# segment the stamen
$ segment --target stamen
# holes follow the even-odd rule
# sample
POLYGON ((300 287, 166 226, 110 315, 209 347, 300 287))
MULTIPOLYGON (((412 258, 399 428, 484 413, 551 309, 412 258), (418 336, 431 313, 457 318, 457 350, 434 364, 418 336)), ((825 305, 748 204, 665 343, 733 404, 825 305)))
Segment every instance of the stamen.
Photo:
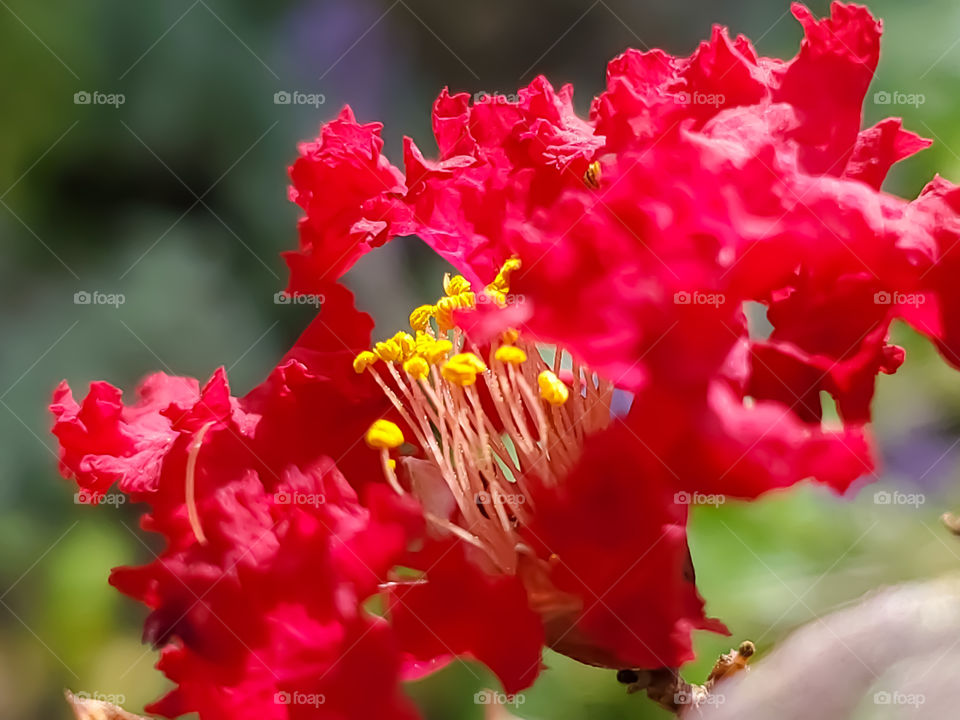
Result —
POLYGON ((601 165, 599 161, 594 161, 589 165, 584 177, 584 183, 590 188, 595 190, 600 188, 601 170, 601 165))
POLYGON ((412 329, 419 332, 426 330, 429 325, 430 320, 436 312, 436 306, 432 305, 423 305, 412 311, 409 317, 409 321, 412 329))
POLYGON ((371 425, 366 434, 365 440, 370 447, 381 449, 394 449, 401 446, 404 442, 404 437, 402 432, 396 424, 390 421, 382 419, 378 419, 371 425))
POLYGON ((566 386, 556 375, 553 371, 548 370, 541 372, 538 376, 538 383, 540 390, 540 396, 549 403, 554 406, 563 405, 568 400, 569 394, 569 390, 566 386))
MULTIPOLYGON (((474 345, 454 323, 454 311, 476 306, 476 297, 463 276, 444 277, 444 294, 435 304, 420 306, 409 315, 414 336, 402 331, 356 356, 353 368, 359 373, 369 371, 413 434, 427 461, 431 462, 457 504, 448 518, 427 510, 427 521, 483 550, 500 572, 518 573, 524 551, 518 529, 528 523, 534 508, 527 484, 531 476, 548 485, 560 484, 581 456, 584 436, 609 425, 612 386, 557 347, 549 364, 534 345, 524 341, 517 329, 506 330, 483 351, 474 345), (557 377, 562 368, 572 370, 572 390, 557 377)), ((403 443, 403 434, 395 424, 380 419, 367 431, 367 443, 380 451, 384 475, 396 492, 427 493, 427 487, 412 481, 406 491, 396 475, 398 465, 389 454, 403 443)), ((510 290, 509 276, 520 267, 519 260, 508 260, 484 292, 495 302, 504 303, 510 290)))
POLYGON ((189 523, 198 542, 204 546, 207 542, 200 521, 195 498, 195 488, 196 466, 200 450, 205 436, 210 427, 215 424, 215 421, 210 421, 199 429, 191 440, 188 448, 185 483, 185 502, 187 509, 189 523))
POLYGON ((450 358, 444 365, 441 371, 442 377, 452 383, 464 387, 475 384, 479 373, 486 371, 487 367, 479 357, 472 353, 460 353, 450 358))
POLYGON ((496 360, 514 365, 519 365, 527 360, 527 355, 522 349, 511 345, 503 345, 497 349, 495 356, 496 360))

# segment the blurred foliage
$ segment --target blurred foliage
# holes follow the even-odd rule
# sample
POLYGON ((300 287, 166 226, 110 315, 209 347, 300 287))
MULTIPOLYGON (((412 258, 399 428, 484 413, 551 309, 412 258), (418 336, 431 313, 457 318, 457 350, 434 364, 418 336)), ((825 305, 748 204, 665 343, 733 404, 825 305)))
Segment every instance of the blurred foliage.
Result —
MULTIPOLYGON (((67 717, 60 688, 124 695, 129 709, 138 710, 166 686, 139 638, 143 612, 106 585, 110 567, 149 559, 151 538, 141 538, 132 506, 93 508, 73 504, 70 486, 58 478, 45 406, 55 384, 66 376, 80 394, 89 381, 103 377, 126 389, 152 369, 204 377, 225 363, 238 393, 257 383, 310 319, 309 310, 273 304, 286 276, 278 252, 295 244, 296 209, 286 201, 286 170, 296 146, 348 101, 362 120, 384 120, 388 153, 399 161, 403 132, 429 147, 429 108, 440 88, 509 93, 542 71, 557 85, 574 81, 581 111, 602 85, 605 62, 628 45, 688 53, 716 21, 753 38, 764 55, 792 56, 801 34, 784 0, 659 2, 566 0, 325 0, 243 4, 216 0, 174 0, 158 3, 5 0, 0 6, 0 46, 5 106, 0 118, 0 231, 3 235, 0 415, 0 548, 0 703, 9 720, 67 717), (84 290, 124 294, 120 307, 74 305, 73 294, 84 290), (274 105, 278 90, 323 93, 321 107, 274 105), (125 95, 122 106, 76 105, 74 93, 93 90, 125 95)), ((890 471, 883 485, 926 494, 920 507, 875 504, 871 487, 849 502, 808 487, 774 495, 758 503, 696 509, 691 526, 692 548, 708 609, 728 623, 734 638, 700 637, 690 678, 703 678, 717 653, 748 636, 764 651, 797 625, 884 583, 933 575, 958 565, 960 550, 938 526, 938 513, 958 504, 956 442, 960 435, 960 387, 929 345, 900 328, 910 358, 898 376, 880 378, 877 427, 890 471)), ((923 94, 924 104, 892 108, 867 101, 866 122, 901 112, 910 128, 937 140, 936 146, 896 168, 888 189, 913 196, 935 171, 960 180, 957 77, 960 71, 959 6, 947 0, 915 4, 878 0, 872 9, 887 21, 884 52, 874 89, 923 94)), ((544 720, 665 716, 640 697, 626 697, 611 674, 549 654, 549 669, 515 712, 544 720)), ((399 325, 403 309, 433 295, 440 264, 413 240, 400 241, 366 258, 348 280, 383 327, 399 325)), ((458 663, 410 688, 430 718, 481 718, 472 694, 495 681, 475 664, 458 663)))

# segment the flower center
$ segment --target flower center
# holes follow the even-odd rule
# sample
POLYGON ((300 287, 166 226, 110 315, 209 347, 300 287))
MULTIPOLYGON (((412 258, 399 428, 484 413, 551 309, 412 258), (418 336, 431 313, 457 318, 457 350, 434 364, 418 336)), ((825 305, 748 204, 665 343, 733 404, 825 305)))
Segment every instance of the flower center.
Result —
MULTIPOLYGON (((496 572, 516 574, 522 556, 533 552, 521 542, 519 531, 535 511, 529 484, 534 478, 548 487, 560 484, 580 457, 585 436, 609 425, 613 386, 560 348, 536 346, 515 330, 507 330, 481 349, 455 324, 454 311, 476 307, 478 299, 464 277, 444 277, 444 298, 413 310, 409 322, 415 335, 402 331, 355 357, 354 370, 371 373, 412 433, 423 452, 422 457, 400 455, 400 469, 390 455, 404 444, 402 432, 391 422, 379 419, 367 433, 367 443, 381 451, 386 479, 399 493, 411 493, 422 503, 428 523, 455 534, 485 552, 496 572)), ((506 305, 510 273, 519 268, 519 260, 508 261, 479 301, 506 305)))

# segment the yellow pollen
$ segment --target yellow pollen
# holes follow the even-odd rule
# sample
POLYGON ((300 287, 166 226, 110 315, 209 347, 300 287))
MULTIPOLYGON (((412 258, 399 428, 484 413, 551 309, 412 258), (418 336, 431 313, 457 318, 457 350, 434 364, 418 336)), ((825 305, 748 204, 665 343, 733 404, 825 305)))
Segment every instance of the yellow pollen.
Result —
POLYGON ((562 405, 568 400, 569 394, 569 390, 565 384, 551 371, 545 370, 538 375, 538 381, 541 397, 550 404, 556 406, 562 405))
POLYGON ((510 277, 513 272, 520 268, 522 262, 517 258, 511 258, 504 263, 494 280, 485 289, 486 294, 492 298, 496 303, 502 306, 506 303, 506 294, 510 289, 510 277))
POLYGON ((584 182, 590 189, 599 189, 601 176, 601 165, 599 161, 594 161, 589 165, 584 177, 584 182))
POLYGON ((454 297, 471 290, 471 284, 462 275, 458 275, 451 277, 448 273, 444 275, 443 282, 444 291, 447 296, 454 297))
POLYGON ((453 348, 453 343, 446 339, 436 340, 428 347, 421 351, 422 356, 432 365, 438 364, 444 360, 448 354, 453 348))
POLYGON ((388 459, 388 460, 387 464, 390 469, 394 470, 396 467, 396 460, 392 459, 388 459))
POLYGON ((425 331, 429 325, 430 320, 433 316, 435 311, 435 306, 431 305, 422 305, 411 312, 409 318, 409 322, 412 329, 419 332, 425 331))
POLYGON ((357 374, 361 374, 369 367, 377 362, 378 358, 376 354, 368 350, 367 351, 363 351, 356 356, 353 362, 353 368, 357 374))
POLYGON ((425 379, 429 373, 429 364, 423 357, 415 356, 403 362, 403 370, 413 377, 419 380, 425 379))
POLYGON ((422 354, 436 342, 436 340, 432 335, 427 332, 421 331, 417 331, 415 339, 415 349, 418 354, 422 354))
POLYGON ((404 437, 402 432, 396 424, 390 421, 382 419, 378 419, 371 425, 366 434, 365 440, 368 445, 373 448, 386 449, 394 449, 400 446, 404 443, 404 437))
POLYGON ((521 364, 527 360, 527 355, 522 349, 512 345, 503 345, 496 350, 495 355, 495 359, 502 362, 517 365, 521 364))
POLYGON ((386 341, 376 343, 374 347, 374 353, 381 359, 387 362, 394 362, 400 359, 402 355, 402 349, 396 341, 391 339, 386 341))
POLYGON ((469 386, 476 383, 477 375, 485 371, 487 367, 477 355, 468 352, 456 354, 448 360, 441 370, 442 377, 451 383, 462 386, 469 386))
POLYGON ((453 327, 453 311, 459 307, 457 298, 449 297, 444 297, 439 299, 436 305, 436 313, 435 315, 440 332, 444 333, 453 327))
POLYGON ((395 334, 391 340, 397 344, 400 348, 401 352, 399 360, 404 360, 408 359, 414 355, 416 350, 414 337, 408 333, 402 331, 395 334))
POLYGON ((516 343, 519 338, 519 332, 515 329, 510 328, 502 332, 501 337, 503 343, 507 345, 512 345, 516 343))

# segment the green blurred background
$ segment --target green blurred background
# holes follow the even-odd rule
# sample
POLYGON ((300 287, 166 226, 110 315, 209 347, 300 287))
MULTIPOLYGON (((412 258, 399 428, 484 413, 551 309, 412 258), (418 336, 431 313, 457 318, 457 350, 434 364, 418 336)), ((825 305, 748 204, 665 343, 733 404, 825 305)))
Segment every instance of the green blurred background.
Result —
MULTIPOLYGON (((104 378, 127 389, 152 369, 206 378, 220 364, 227 366, 238 395, 259 381, 310 319, 310 310, 272 302, 286 277, 278 252, 294 246, 297 211, 286 199, 286 169, 302 141, 348 102, 362 121, 383 120, 388 154, 399 163, 403 133, 430 149, 430 106, 440 89, 511 93, 542 71, 557 85, 574 81, 581 111, 603 84, 605 62, 628 46, 661 48, 687 55, 716 21, 752 37, 763 55, 792 56, 801 36, 784 0, 693 1, 563 0, 311 0, 264 3, 217 0, 120 1, 0 0, 0 56, 4 108, 0 115, 0 232, 3 238, 0 385, 0 716, 14 720, 67 717, 61 688, 122 697, 135 712, 167 686, 139 638, 144 612, 105 584, 110 567, 147 560, 132 508, 76 506, 70 485, 58 477, 46 406, 54 385, 65 376, 81 394, 90 380, 104 378), (120 307, 74 304, 79 291, 124 294, 120 307), (323 94, 317 107, 274 104, 276 91, 323 94), (121 106, 74 103, 81 91, 124 94, 121 106)), ((940 512, 960 505, 955 479, 960 455, 960 384, 927 343, 899 327, 895 335, 909 350, 902 372, 880 380, 877 429, 886 465, 882 487, 924 494, 920 506, 877 504, 871 487, 849 502, 805 486, 752 504, 695 510, 690 542, 709 611, 727 622, 736 640, 752 638, 763 653, 791 629, 880 585, 960 567, 959 551, 937 524, 940 512)), ((881 66, 866 106, 867 124, 894 113, 937 145, 894 170, 887 189, 913 197, 935 171, 960 181, 957 76, 960 72, 960 7, 952 0, 913 3, 879 0, 871 5, 887 27, 881 66), (889 107, 872 102, 875 89, 923 95, 923 104, 889 107)), ((551 655, 548 670, 515 713, 545 720, 665 716, 644 699, 626 696, 612 675, 551 655)), ((404 310, 434 295, 441 266, 413 239, 369 255, 347 279, 385 330, 403 324, 404 310)), ((430 718, 481 718, 473 693, 494 681, 479 668, 456 665, 410 688, 430 718)), ((729 639, 701 636, 690 678, 702 678, 729 639)))

